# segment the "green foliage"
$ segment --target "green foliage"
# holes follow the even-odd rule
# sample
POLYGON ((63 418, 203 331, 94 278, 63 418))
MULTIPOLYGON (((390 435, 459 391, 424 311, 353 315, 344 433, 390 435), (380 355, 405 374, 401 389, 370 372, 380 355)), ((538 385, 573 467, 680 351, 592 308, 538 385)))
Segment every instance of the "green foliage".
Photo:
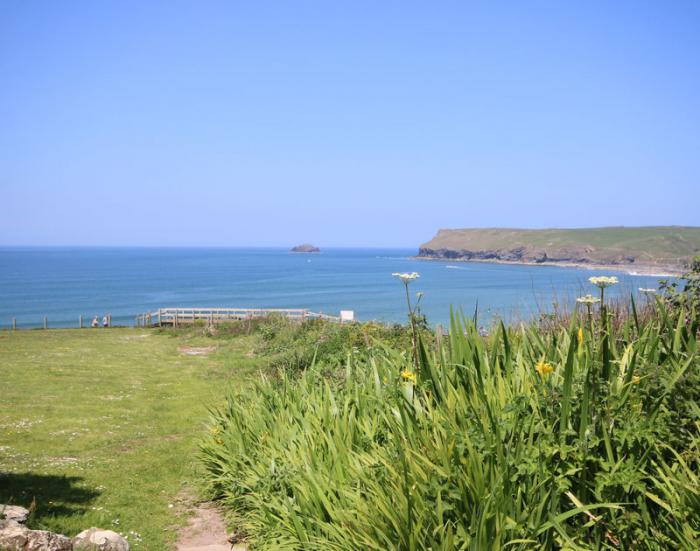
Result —
MULTIPOLYGON (((416 384, 400 374, 413 369, 410 340, 383 344, 381 331, 363 354, 325 355, 322 363, 304 362, 304 372, 282 371, 278 377, 262 378, 251 393, 230 395, 225 407, 213 413, 210 433, 202 444, 202 456, 212 491, 228 505, 236 525, 256 549, 406 549, 410 550, 491 549, 696 549, 700 547, 700 495, 698 475, 700 464, 700 364, 697 352, 698 319, 693 310, 670 309, 660 300, 655 317, 615 324, 599 321, 544 331, 537 325, 509 328, 502 324, 483 339, 472 321, 453 315, 449 336, 419 341, 420 370, 416 384)), ((289 342, 317 342, 318 328, 304 328, 289 342)), ((337 339, 363 335, 359 325, 337 339)))
POLYGON ((684 307, 689 309, 697 306, 700 301, 700 256, 696 256, 690 261, 688 272, 684 274, 677 281, 662 280, 660 286, 664 294, 665 301, 675 308, 684 307))
POLYGON ((410 343, 410 332, 401 325, 388 326, 378 323, 352 324, 340 324, 319 319, 312 319, 299 323, 282 317, 270 316, 256 328, 262 339, 257 351, 260 356, 268 359, 269 366, 273 369, 281 369, 299 372, 315 364, 319 368, 334 368, 344 363, 349 355, 359 358, 367 359, 378 341, 394 347, 401 347, 410 343))

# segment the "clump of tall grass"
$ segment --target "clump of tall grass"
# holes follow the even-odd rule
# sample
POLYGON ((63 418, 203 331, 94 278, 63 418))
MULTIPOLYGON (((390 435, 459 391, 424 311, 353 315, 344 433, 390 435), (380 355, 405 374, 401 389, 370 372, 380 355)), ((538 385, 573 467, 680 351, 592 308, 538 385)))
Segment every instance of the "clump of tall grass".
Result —
POLYGON ((700 363, 697 347, 700 320, 695 308, 671 308, 658 299, 652 317, 628 316, 623 323, 611 323, 609 315, 571 317, 569 324, 543 332, 537 324, 512 328, 502 325, 483 338, 472 321, 453 313, 449 335, 427 344, 418 336, 416 371, 411 346, 393 347, 377 342, 368 356, 347 355, 333 379, 314 364, 300 374, 283 371, 279 377, 260 379, 253 392, 231 395, 225 408, 213 413, 211 430, 201 449, 213 493, 227 505, 235 524, 257 549, 408 549, 639 549, 700 548, 700 407, 700 363))
POLYGON ((265 359, 269 369, 298 373, 314 365, 321 369, 334 371, 345 362, 349 354, 357 361, 367 360, 378 342, 389 346, 401 348, 410 346, 412 332, 404 326, 376 323, 352 324, 341 324, 320 319, 315 319, 298 322, 279 317, 270 317, 267 321, 259 326, 256 331, 260 338, 256 350, 257 354, 265 359))

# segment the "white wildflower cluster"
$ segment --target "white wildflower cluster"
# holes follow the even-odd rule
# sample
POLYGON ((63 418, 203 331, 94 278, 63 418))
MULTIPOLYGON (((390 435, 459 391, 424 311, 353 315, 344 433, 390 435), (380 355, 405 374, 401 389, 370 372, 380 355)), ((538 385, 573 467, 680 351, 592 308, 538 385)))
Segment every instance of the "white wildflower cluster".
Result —
POLYGON ((578 303, 585 304, 589 304, 591 305, 600 302, 600 299, 592 296, 591 294, 587 294, 587 295, 577 298, 576 301, 578 303))
POLYGON ((407 284, 420 277, 418 273, 414 272, 410 273, 392 273, 392 276, 397 277, 405 284, 407 284))
POLYGON ((614 276, 600 276, 596 277, 590 277, 589 282, 595 285, 602 289, 614 285, 618 283, 618 278, 614 276))
POLYGON ((135 531, 131 530, 126 535, 122 534, 123 536, 126 540, 130 540, 130 543, 137 545, 142 542, 142 538, 141 534, 135 531), (130 539, 131 536, 131 541, 130 539))

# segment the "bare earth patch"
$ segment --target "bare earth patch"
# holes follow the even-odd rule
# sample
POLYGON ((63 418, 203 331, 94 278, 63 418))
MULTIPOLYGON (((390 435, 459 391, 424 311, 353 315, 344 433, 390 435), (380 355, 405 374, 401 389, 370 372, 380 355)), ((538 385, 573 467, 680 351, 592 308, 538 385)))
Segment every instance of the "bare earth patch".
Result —
POLYGON ((176 551, 246 551, 246 547, 241 545, 233 545, 229 543, 225 524, 217 508, 211 503, 201 503, 194 506, 193 513, 189 520, 187 527, 182 530, 176 546, 176 551))
POLYGON ((202 347, 179 346, 177 351, 183 354, 193 356, 202 356, 207 355, 211 353, 216 350, 216 346, 202 347))
POLYGON ((119 337, 121 341, 131 341, 140 339, 149 338, 150 337, 150 333, 145 333, 147 334, 143 334, 130 336, 119 337))

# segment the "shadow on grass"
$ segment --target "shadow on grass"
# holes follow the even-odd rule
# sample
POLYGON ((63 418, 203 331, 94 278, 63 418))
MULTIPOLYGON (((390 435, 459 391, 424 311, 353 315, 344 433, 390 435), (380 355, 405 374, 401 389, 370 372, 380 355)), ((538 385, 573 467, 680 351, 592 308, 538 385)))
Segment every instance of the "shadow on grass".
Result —
POLYGON ((18 505, 29 508, 35 503, 31 518, 35 521, 40 522, 47 518, 81 514, 86 510, 86 506, 101 494, 97 490, 80 487, 79 484, 83 481, 82 477, 70 476, 42 475, 29 472, 23 473, 14 473, 0 472, 0 504, 9 504, 18 505))

